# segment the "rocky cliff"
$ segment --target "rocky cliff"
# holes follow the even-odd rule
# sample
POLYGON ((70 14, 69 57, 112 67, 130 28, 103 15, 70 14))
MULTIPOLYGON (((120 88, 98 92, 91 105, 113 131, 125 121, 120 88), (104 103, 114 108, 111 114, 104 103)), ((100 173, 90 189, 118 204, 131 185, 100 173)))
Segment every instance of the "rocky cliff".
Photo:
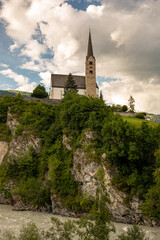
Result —
MULTIPOLYGON (((127 196, 124 192, 119 191, 111 185, 112 176, 113 177, 117 170, 116 169, 112 169, 107 168, 103 165, 105 173, 105 182, 110 201, 107 205, 112 215, 112 220, 118 222, 122 223, 135 224, 139 224, 151 226, 158 226, 159 224, 157 221, 153 220, 152 221, 144 217, 141 210, 142 201, 135 197, 133 197, 129 204, 124 203, 127 196)), ((94 133, 86 130, 82 143, 82 147, 77 149, 74 153, 73 160, 73 165, 72 172, 74 175, 77 182, 81 183, 82 188, 82 192, 95 197, 96 189, 97 188, 96 183, 97 179, 96 174, 99 167, 99 164, 93 160, 93 156, 95 152, 93 148, 90 153, 84 151, 86 146, 88 146, 94 137, 94 133)), ((69 138, 67 142, 67 139, 64 135, 63 140, 64 147, 68 148, 68 150, 73 149, 69 143, 69 138)), ((102 163, 106 157, 105 152, 102 156, 102 163)))
MULTIPOLYGON (((143 217, 141 209, 142 201, 134 197, 127 206, 125 203, 126 194, 114 188, 111 184, 111 180, 117 170, 108 168, 102 163, 106 158, 105 152, 101 157, 101 164, 104 169, 105 173, 106 186, 109 197, 111 203, 107 205, 112 215, 113 220, 118 222, 134 224, 143 224, 152 226, 157 225, 157 222, 149 220, 143 217)), ((81 191, 84 193, 93 197, 95 196, 97 186, 96 185, 97 178, 96 174, 99 167, 99 163, 94 160, 95 149, 90 149, 90 152, 84 150, 88 147, 94 138, 94 133, 90 131, 86 131, 82 140, 81 141, 81 147, 74 149, 73 154, 73 166, 71 171, 74 176, 76 181, 81 185, 81 191)), ((7 122, 7 126, 9 127, 12 134, 12 139, 9 144, 3 141, 0 142, 0 164, 7 158, 10 156, 17 156, 17 154, 27 152, 27 151, 31 145, 37 152, 40 151, 40 139, 24 130, 20 136, 15 136, 15 130, 19 123, 11 114, 8 114, 7 122)), ((12 199, 5 199, 3 195, 0 195, 0 203, 6 203, 12 204, 14 210, 30 210, 51 211, 55 214, 60 214, 66 216, 76 216, 75 213, 69 210, 61 204, 61 199, 54 193, 52 193, 51 200, 52 205, 50 210, 50 206, 40 208, 23 203, 19 196, 15 195, 12 196, 12 199)), ((70 143, 70 138, 63 134, 63 147, 66 148, 70 151, 73 151, 72 146, 70 143)), ((8 188, 12 188, 13 182, 8 182, 8 188)))

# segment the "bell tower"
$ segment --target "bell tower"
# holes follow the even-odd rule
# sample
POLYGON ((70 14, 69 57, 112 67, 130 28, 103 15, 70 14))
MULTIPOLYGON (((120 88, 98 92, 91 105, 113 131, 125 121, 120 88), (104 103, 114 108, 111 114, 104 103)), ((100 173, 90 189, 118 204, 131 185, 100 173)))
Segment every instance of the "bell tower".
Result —
POLYGON ((97 96, 96 91, 96 62, 95 58, 93 54, 92 41, 91 36, 91 32, 89 28, 89 33, 88 46, 88 50, 86 58, 86 64, 85 75, 86 91, 86 96, 96 97, 97 96))

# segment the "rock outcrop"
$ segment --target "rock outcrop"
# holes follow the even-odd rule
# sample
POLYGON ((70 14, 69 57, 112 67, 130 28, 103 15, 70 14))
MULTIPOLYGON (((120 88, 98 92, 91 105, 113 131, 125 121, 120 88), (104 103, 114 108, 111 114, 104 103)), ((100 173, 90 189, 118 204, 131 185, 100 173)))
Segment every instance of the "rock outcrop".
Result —
POLYGON ((15 131, 18 124, 19 126, 19 122, 14 118, 12 114, 8 112, 7 115, 7 126, 8 126, 10 130, 12 135, 15 135, 15 131))
POLYGON ((41 207, 35 206, 28 204, 24 203, 18 195, 14 195, 12 201, 12 206, 13 206, 12 210, 17 211, 34 211, 47 212, 51 212, 51 207, 50 205, 41 207))
MULTIPOLYGON (((31 146, 37 152, 41 151, 40 150, 40 139, 35 137, 34 135, 26 131, 23 131, 21 135, 16 137, 15 132, 16 128, 19 123, 10 113, 8 113, 7 118, 7 126, 8 126, 10 130, 12 135, 12 139, 9 144, 7 142, 1 141, 0 142, 0 164, 4 161, 6 154, 8 159, 8 157, 12 156, 10 157, 15 157, 20 153, 25 154, 29 149, 31 146)), ((16 210, 37 210, 37 207, 29 206, 24 204, 18 197, 12 195, 12 199, 7 199, 7 195, 6 197, 4 193, 0 193, 0 204, 9 204, 13 205, 13 209, 16 210)), ((8 182, 7 184, 7 188, 8 190, 12 190, 14 186, 13 182, 8 182)), ((42 208, 38 210, 43 210, 43 208, 42 208)), ((45 207, 44 209, 49 209, 45 207)))
POLYGON ((69 217, 76 217, 76 214, 72 211, 69 210, 63 206, 61 200, 56 194, 52 193, 51 199, 52 205, 52 213, 56 215, 59 215, 69 217))
MULTIPOLYGON (((151 226, 158 225, 158 223, 145 218, 144 217, 140 208, 143 203, 138 198, 134 197, 132 199, 128 204, 124 203, 127 196, 125 193, 118 190, 111 185, 112 178, 117 171, 116 169, 108 169, 103 165, 105 173, 105 177, 106 189, 109 196, 110 201, 107 205, 112 215, 112 219, 117 222, 132 224, 141 224, 151 226)), ((85 146, 90 144, 91 140, 95 137, 92 133, 86 132, 84 138, 82 142, 82 147, 77 149, 74 154, 73 159, 73 164, 72 173, 74 174, 75 178, 81 185, 82 192, 94 197, 95 195, 97 186, 95 184, 97 180, 96 174, 99 167, 98 163, 94 162, 91 155, 84 151, 85 146)), ((102 159, 106 159, 106 153, 102 154, 102 159)), ((92 150, 93 155, 95 150, 92 150)))
POLYGON ((16 156, 20 153, 26 153, 30 147, 34 147, 32 148, 37 152, 41 151, 40 150, 40 146, 39 143, 40 139, 38 138, 36 138, 32 135, 30 135, 26 132, 23 133, 23 134, 15 138, 14 136, 9 144, 10 149, 9 154, 9 156, 15 157, 16 156))
POLYGON ((4 141, 0 141, 0 164, 1 164, 8 151, 8 143, 4 141))
POLYGON ((9 155, 14 157, 18 155, 20 153, 25 153, 28 151, 29 147, 33 147, 33 149, 37 152, 41 151, 40 150, 40 143, 39 145, 40 139, 35 137, 34 135, 29 133, 30 132, 24 131, 23 131, 21 135, 16 137, 15 134, 16 127, 20 124, 19 123, 12 115, 13 114, 8 113, 7 118, 7 126, 8 126, 10 130, 12 135, 12 139, 9 144, 9 150, 10 148, 9 155))

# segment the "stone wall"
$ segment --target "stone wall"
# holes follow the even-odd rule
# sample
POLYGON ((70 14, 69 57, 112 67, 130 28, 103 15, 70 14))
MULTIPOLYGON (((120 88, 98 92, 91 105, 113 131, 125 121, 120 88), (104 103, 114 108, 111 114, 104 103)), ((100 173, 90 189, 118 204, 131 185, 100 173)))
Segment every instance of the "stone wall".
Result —
POLYGON ((126 112, 114 112, 115 115, 118 114, 122 116, 131 117, 135 117, 137 114, 138 113, 126 112))

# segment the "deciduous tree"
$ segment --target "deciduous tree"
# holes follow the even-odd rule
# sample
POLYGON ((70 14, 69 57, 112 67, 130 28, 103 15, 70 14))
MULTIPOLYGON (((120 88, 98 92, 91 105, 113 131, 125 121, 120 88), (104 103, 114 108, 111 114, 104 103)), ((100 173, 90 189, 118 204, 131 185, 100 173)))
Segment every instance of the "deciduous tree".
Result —
POLYGON ((42 98, 47 98, 48 97, 48 93, 46 92, 45 87, 39 84, 33 91, 33 94, 32 92, 31 97, 42 98))
POLYGON ((135 110, 135 101, 133 97, 131 95, 128 101, 129 103, 129 110, 130 112, 134 112, 135 110))

